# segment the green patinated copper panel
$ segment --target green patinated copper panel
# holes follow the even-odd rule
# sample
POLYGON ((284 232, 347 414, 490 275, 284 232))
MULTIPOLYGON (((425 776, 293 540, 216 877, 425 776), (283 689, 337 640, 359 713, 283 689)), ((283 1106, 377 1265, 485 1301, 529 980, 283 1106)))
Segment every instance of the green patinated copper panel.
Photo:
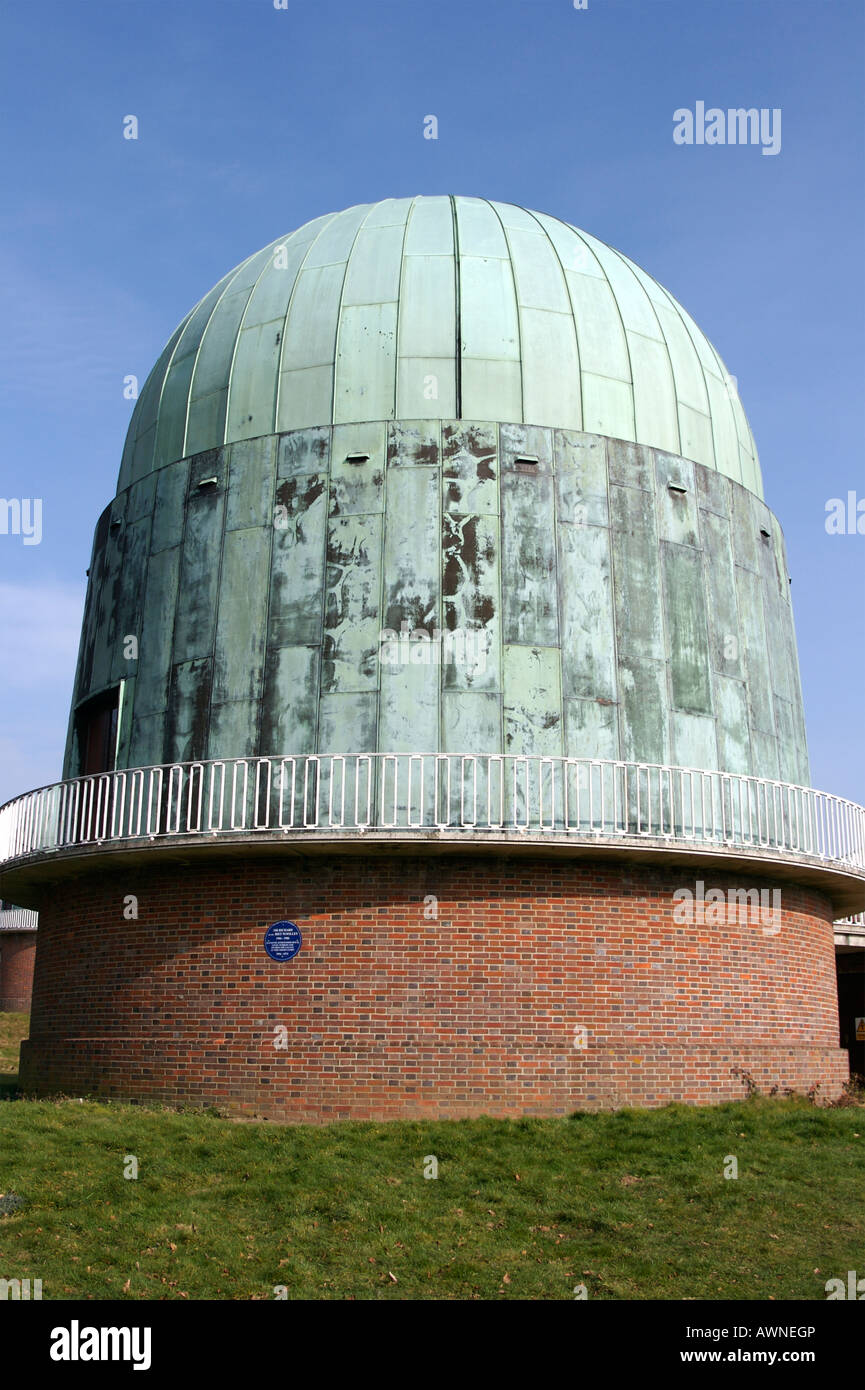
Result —
POLYGON ((664 588, 670 661, 672 702, 675 708, 692 713, 712 714, 708 630, 702 582, 703 568, 702 557, 692 549, 662 541, 664 588))
POLYGON ((618 710, 615 702, 607 699, 565 698, 565 752, 568 757, 579 758, 595 758, 615 760, 619 757, 618 710))
POLYGON ((379 715, 379 735, 383 746, 398 751, 428 750, 437 747, 439 724, 439 695, 442 673, 443 643, 436 638, 441 631, 439 473, 437 467, 391 467, 388 472, 383 584, 383 628, 396 634, 423 632, 428 636, 406 644, 389 643, 380 650, 381 677, 379 715))
POLYGON ((223 703, 214 702, 211 706, 208 730, 207 757, 211 759, 226 758, 251 758, 256 755, 258 746, 257 718, 259 710, 259 702, 251 700, 237 700, 223 703))
POLYGON ((380 612, 382 519, 380 515, 352 515, 332 519, 328 526, 322 684, 323 694, 377 690, 379 678, 379 636, 382 625, 380 612))
POLYGON ((182 762, 205 758, 208 754, 211 685, 212 681, 212 659, 208 657, 180 662, 172 669, 168 709, 165 721, 165 738, 162 756, 158 761, 182 762))
POLYGON ((700 508, 724 518, 729 523, 731 512, 731 482, 726 476, 708 467, 701 468, 697 467, 695 473, 698 498, 700 508))
POLYGON ((438 421, 417 420, 419 421, 402 420, 387 424, 386 455, 388 469, 395 467, 407 467, 440 466, 440 426, 438 421))
POLYGON ((316 751, 320 671, 320 649, 315 646, 286 646, 269 649, 267 657, 261 719, 260 751, 263 756, 310 754, 316 751))
POLYGON ((382 423, 334 427, 330 471, 330 516, 360 515, 383 512, 385 504, 384 488, 385 480, 385 427, 382 423))
POLYGON ((305 473, 327 472, 329 467, 331 428, 327 426, 296 431, 279 437, 277 464, 277 475, 279 479, 296 476, 305 473))
POLYGON ((124 526, 122 536, 122 553, 111 599, 111 618, 107 638, 110 651, 109 680, 114 683, 137 673, 138 658, 129 655, 133 645, 125 639, 139 636, 142 612, 142 582, 147 566, 151 526, 150 516, 145 516, 134 524, 124 526))
POLYGON ((271 528, 260 527, 228 532, 224 540, 215 637, 213 688, 213 700, 219 703, 248 700, 261 697, 268 602, 268 582, 270 563, 271 528))
POLYGON ((112 682, 112 670, 116 661, 117 626, 121 593, 125 596, 127 610, 129 606, 129 572, 124 573, 124 558, 128 543, 138 552, 139 564, 145 551, 147 522, 139 522, 136 528, 126 528, 125 523, 126 494, 121 494, 110 509, 97 602, 97 621, 93 641, 93 660, 90 675, 90 688, 93 693, 106 687, 112 682))
POLYGON ((760 579, 750 571, 736 566, 736 587, 743 657, 749 697, 749 723, 751 730, 774 736, 774 719, 768 653, 768 643, 763 611, 760 579))
POLYGON ((498 516, 484 514, 464 515, 445 513, 442 519, 441 561, 442 572, 443 628, 448 635, 449 651, 454 657, 443 666, 443 684, 446 689, 501 690, 500 545, 498 516))
POLYGON ((671 714, 671 761, 677 766, 707 769, 715 769, 718 765, 715 720, 710 717, 673 710, 671 714))
POLYGON ((377 692, 371 691, 366 693, 357 692, 341 693, 322 693, 319 708, 319 723, 318 746, 320 751, 341 754, 364 753, 375 747, 376 736, 377 692))
POLYGON ((444 752, 459 753, 497 754, 502 750, 502 696, 494 692, 446 690, 442 697, 441 747, 444 752))
POLYGON ((162 550, 175 547, 181 543, 183 535, 186 497, 189 483, 189 461, 182 460, 159 471, 157 481, 150 553, 155 554, 162 550))
POLYGON ((695 467, 686 460, 659 452, 655 456, 656 479, 657 483, 658 521, 660 539, 695 548, 699 543, 696 488, 694 479, 695 467))
POLYGON ((276 452, 276 441, 273 435, 265 438, 233 444, 226 452, 229 465, 225 520, 226 531, 256 527, 269 527, 274 521, 274 487, 276 452))
POLYGON ((503 425, 500 439, 501 457, 502 558, 503 573, 502 624, 503 642, 552 647, 559 641, 556 584, 556 540, 551 438, 549 432, 519 427, 510 431, 503 425), (519 464, 520 456, 537 458, 535 465, 519 464))
POLYGON ((609 534, 606 528, 586 525, 578 526, 561 524, 558 529, 559 543, 559 562, 558 583, 561 618, 562 678, 564 695, 614 700, 616 696, 614 619, 609 534))
POLYGON ((609 517, 607 490, 607 476, 604 441, 581 433, 562 431, 555 431, 556 506, 558 522, 579 525, 609 526, 609 517))
POLYGON ((174 619, 178 593, 180 562, 180 548, 176 547, 151 556, 149 561, 139 630, 139 671, 136 684, 135 720, 166 710, 168 697, 168 687, 172 656, 174 619))
POLYGON ((443 506, 445 511, 462 516, 473 513, 497 514, 499 510, 497 436, 496 425, 471 422, 462 422, 454 425, 447 424, 442 427, 442 473, 444 485, 443 506))
POLYGON ((274 427, 277 388, 284 321, 280 319, 246 328, 239 333, 232 371, 225 436, 227 441, 246 440, 259 435, 270 434, 274 427))
POLYGON ((752 765, 750 774, 757 777, 775 780, 779 779, 779 763, 777 739, 774 735, 752 727, 750 733, 752 765))
POLYGON ((732 485, 730 492, 731 500, 730 515, 734 562, 739 566, 755 573, 760 572, 759 544, 760 539, 758 522, 752 512, 750 494, 740 486, 732 485))
POLYGON ((277 647, 320 643, 322 632, 327 499, 327 471, 298 474, 281 479, 276 490, 268 630, 268 643, 277 647))
POLYGON ((713 675, 713 690, 716 713, 716 726, 719 757, 719 767, 734 773, 748 774, 751 770, 751 755, 748 716, 747 690, 744 681, 715 673, 713 675))
POLYGON ((701 510, 700 517, 701 536, 705 555, 704 572, 707 594, 707 608, 712 669, 727 677, 741 678, 744 673, 729 525, 725 519, 713 512, 701 510))
POLYGON ((652 494, 637 487, 610 485, 610 509, 613 549, 614 594, 616 611, 617 646, 620 658, 627 664, 644 659, 662 661, 665 657, 661 609, 662 599, 658 545, 652 494))
POLYGON ((166 756, 171 756, 166 751, 166 710, 143 716, 135 707, 131 737, 128 752, 128 767, 147 767, 160 764, 166 756))
POLYGON ((669 762, 669 748, 667 678, 665 665, 662 661, 630 660, 620 656, 619 669, 620 713, 620 745, 622 758, 629 761, 660 763, 669 762))
POLYGON ((181 662, 210 653, 212 649, 219 575, 216 559, 221 551, 226 478, 226 464, 223 450, 218 450, 200 457, 190 475, 182 556, 180 588, 175 628, 174 661, 181 662), (199 487, 198 483, 216 475, 218 482, 214 485, 199 487))
POLYGON ((607 454, 610 483, 633 488, 638 488, 653 494, 655 490, 655 478, 654 455, 652 451, 644 446, 629 441, 624 438, 607 439, 607 454))
POLYGON ((504 696, 503 706, 505 752, 513 754, 527 754, 561 756, 563 749, 563 732, 560 653, 557 649, 518 645, 505 645, 503 653, 503 674, 504 696))

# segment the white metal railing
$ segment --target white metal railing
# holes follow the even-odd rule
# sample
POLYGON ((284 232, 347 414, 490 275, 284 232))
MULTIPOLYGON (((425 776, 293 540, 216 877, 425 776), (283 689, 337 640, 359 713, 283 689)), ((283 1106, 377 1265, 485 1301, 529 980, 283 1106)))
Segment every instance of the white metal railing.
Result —
POLYGON ((336 832, 352 835, 381 829, 410 836, 418 832, 515 832, 535 838, 556 835, 576 839, 625 838, 697 845, 771 849, 865 871, 865 809, 849 801, 805 787, 729 773, 656 765, 543 756, 368 753, 218 760, 128 769, 62 782, 24 794, 0 808, 0 864, 79 845, 150 840, 167 836, 278 832, 336 832))
POLYGON ((35 930, 38 926, 38 912, 29 909, 15 907, 7 909, 0 909, 0 931, 29 930, 35 930))

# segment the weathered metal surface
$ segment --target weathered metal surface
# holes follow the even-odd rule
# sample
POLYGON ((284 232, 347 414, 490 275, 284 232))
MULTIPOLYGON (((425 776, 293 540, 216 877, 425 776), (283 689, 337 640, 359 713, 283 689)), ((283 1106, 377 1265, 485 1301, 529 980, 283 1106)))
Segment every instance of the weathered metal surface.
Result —
POLYGON ((217 702, 261 699, 268 602, 268 579, 270 560, 271 528, 260 527, 227 532, 224 537, 214 647, 213 699, 217 702))
MULTIPOLYGON (((610 507, 618 653, 627 660, 663 660, 665 656, 662 617, 662 595, 656 518, 652 494, 638 487, 610 485, 610 507)), ((643 760, 641 754, 635 760, 643 760)))
MULTIPOLYGON (((140 478, 105 511, 96 532, 74 703, 124 681, 118 757, 130 766, 191 757, 376 750, 508 753, 678 763, 808 782, 808 764, 783 538, 772 514, 740 485, 687 459, 630 442, 518 424, 415 419, 313 427, 208 451, 140 478), (402 634, 428 632, 382 662, 382 630, 402 634), (122 655, 126 635, 139 638, 138 661, 122 655)), ((73 719, 65 770, 79 770, 73 719)))
POLYGON ((168 708, 164 726, 165 738, 163 758, 172 762, 187 761, 207 757, 210 722, 210 699, 212 676, 212 658, 200 658, 179 663, 173 667, 168 708))
POLYGON ((163 715, 167 707, 169 675, 172 663, 175 613, 179 588, 180 546, 150 556, 139 623, 139 670, 136 694, 136 719, 159 713, 163 715))
POLYGON ((671 695, 674 708, 692 713, 712 714, 708 632, 702 581, 703 564, 700 555, 690 548, 662 542, 661 549, 663 563, 668 646, 670 655, 671 695))
POLYGON ((758 577, 747 570, 736 567, 736 585, 741 639, 749 697, 749 722, 752 729, 767 733, 774 733, 774 721, 768 657, 768 638, 764 617, 761 587, 758 577))
POLYGON ((509 204, 475 198, 438 196, 387 200, 320 217, 258 251, 229 273, 179 326, 146 383, 132 416, 119 488, 180 457, 245 439, 327 423, 420 418, 514 421, 607 435, 683 455, 761 492, 756 450, 732 380, 708 340, 672 296, 625 256, 565 222, 509 204))
POLYGON ((216 562, 221 550, 225 503, 226 463, 225 450, 214 450, 199 456, 190 472, 186 507, 180 583, 181 598, 177 608, 174 638, 174 662, 184 662, 212 651, 220 568, 216 562), (214 485, 198 486, 212 477, 218 479, 214 485))
POLYGON ((562 755, 563 729, 560 671, 560 653, 555 649, 535 646, 505 645, 503 653, 504 719, 504 738, 505 752, 517 754, 533 753, 551 756, 562 755))
POLYGON ((527 427, 509 429, 504 425, 501 430, 501 470, 502 554, 503 572, 507 577, 502 586, 502 629, 504 642, 556 647, 559 639, 556 585, 556 544, 551 432, 527 427), (537 459, 528 471, 520 471, 520 457, 537 459))
POLYGON ((389 650, 388 656, 398 656, 398 661, 383 661, 384 648, 377 653, 380 666, 379 738, 396 752, 438 747, 442 644, 434 635, 441 632, 441 552, 439 506, 439 468, 426 466, 400 467, 393 464, 388 470, 383 569, 383 629, 401 635, 419 634, 415 640, 399 644, 399 653, 389 650))
POLYGON ((122 552, 111 602, 111 619, 105 636, 110 657, 107 683, 116 683, 137 673, 138 659, 132 654, 134 649, 129 639, 138 637, 142 607, 141 599, 140 576, 146 572, 151 526, 150 516, 143 516, 137 521, 122 527, 119 542, 122 552))
POLYGON ((328 478, 325 464, 325 472, 302 473, 279 480, 276 488, 268 628, 268 644, 276 647, 295 644, 320 644, 321 638, 326 532, 327 492, 328 478))
POLYGON ((620 706, 621 756, 630 761, 651 762, 664 762, 669 760, 669 712, 666 670, 664 662, 621 657, 619 665, 619 692, 620 706))
POLYGON ((262 705, 260 750, 266 757, 288 747, 297 747, 302 753, 313 753, 316 747, 320 676, 320 648, 316 646, 285 646, 268 650, 262 705))
POLYGON ((331 519, 328 529, 322 672, 322 694, 377 689, 379 674, 381 563, 382 518, 378 515, 352 515, 331 519))
POLYGON ((700 532, 705 553, 704 571, 706 586, 710 649, 712 670, 722 676, 741 678, 744 672, 737 606, 735 580, 729 524, 725 517, 713 511, 700 510, 700 532))
POLYGON ((565 697, 577 696, 614 701, 616 697, 615 650, 612 580, 608 529, 603 527, 561 524, 559 528, 558 583, 561 617, 562 684, 565 697))

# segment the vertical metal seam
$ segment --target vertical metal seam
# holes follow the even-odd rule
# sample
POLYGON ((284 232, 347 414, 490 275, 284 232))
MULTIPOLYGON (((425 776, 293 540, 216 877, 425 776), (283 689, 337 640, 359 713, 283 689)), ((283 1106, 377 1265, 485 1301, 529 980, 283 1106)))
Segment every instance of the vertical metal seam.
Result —
MULTIPOLYGON (((228 434, 234 370, 241 335, 243 331, 251 302, 256 290, 269 268, 272 268, 272 255, 269 254, 265 259, 261 269, 252 286, 240 320, 238 326, 232 350, 227 381, 226 406, 223 433, 223 443, 228 443, 228 434)), ((266 249, 270 252, 273 246, 283 244, 279 242, 274 242, 266 249)), ((288 241, 297 233, 291 233, 284 241, 288 241)), ((272 416, 271 427, 273 433, 275 422, 272 416)))
MULTIPOLYGON (((397 297, 396 319, 394 341, 393 411, 392 416, 393 421, 399 418, 398 400, 399 388, 400 356, 400 334, 406 254, 406 246, 409 223, 413 213, 416 199, 412 197, 405 219, 400 257, 397 297)), ((386 432, 385 455, 385 466, 387 466, 387 434, 386 432)))
MULTIPOLYGON (((154 447, 150 461, 150 467, 138 478, 130 477, 125 480, 125 486, 130 487, 136 482, 142 480, 148 473, 157 471, 154 467, 156 442, 158 437, 162 400, 167 379, 175 360, 178 348, 186 328, 198 305, 196 305, 186 316, 175 330, 176 337, 173 348, 160 385, 159 394, 154 421, 154 447)), ((134 459, 138 441, 138 431, 136 425, 136 433, 132 443, 129 472, 131 476, 134 471, 134 459)), ((133 410, 129 428, 131 427, 136 414, 133 410)), ((122 480, 119 476, 118 483, 122 480)))
MULTIPOLYGON (((663 286, 659 286, 663 291, 674 310, 678 313, 695 352, 704 384, 713 446, 714 470, 721 474, 737 482, 721 465, 721 453, 716 428, 716 417, 708 384, 705 367, 697 344, 688 322, 675 298, 663 286)), ((708 341, 695 323, 694 326, 697 332, 708 345, 708 341)))
POLYGON ((263 628, 263 656, 259 691, 256 703, 255 728, 255 746, 258 756, 262 756, 262 738, 265 698, 267 690, 268 676, 269 629, 274 587, 273 580, 273 559, 275 523, 275 497, 278 478, 279 440, 275 429, 269 437, 273 458, 272 482, 269 505, 267 526, 269 533, 269 540, 267 573, 268 579, 263 628))
POLYGON ((235 270, 225 277, 225 287, 217 298, 204 326, 197 346, 193 353, 194 359, 193 366, 187 390, 186 407, 182 445, 181 458, 187 457, 188 430, 194 382, 198 368, 202 347, 208 330, 212 323, 215 315, 237 277, 254 257, 249 256, 237 266, 235 270))
MULTIPOLYGON (((582 373, 582 361, 577 330, 576 317, 564 266, 557 247, 535 212, 525 209, 533 219, 546 239, 560 268, 565 295, 570 309, 570 315, 577 361, 577 384, 579 395, 580 431, 584 429, 584 411, 582 373)), ((556 428, 566 428, 560 425, 556 428)), ((555 452, 555 440, 553 446, 555 452)))
POLYGON ((319 230, 310 240, 296 273, 288 294, 283 322, 282 337, 277 371, 276 392, 274 412, 274 433, 279 434, 279 423, 282 388, 283 365, 290 318, 294 303, 298 285, 307 260, 320 235, 328 228, 338 213, 330 215, 319 230))
POLYGON ((507 230, 495 204, 490 200, 482 199, 490 207, 502 230, 507 253, 506 257, 510 272, 513 289, 517 328, 517 361, 519 368, 520 396, 520 422, 524 424, 528 423, 525 418, 525 403, 522 340, 521 305, 510 241, 507 230))
MULTIPOLYGON (((636 410, 633 363, 631 357, 628 335, 621 307, 614 289, 603 264, 586 239, 598 240, 572 225, 570 228, 587 247, 597 263, 602 273, 604 281, 608 287, 622 330, 628 364, 631 405, 633 423, 634 443, 638 443, 637 436, 636 410)), ((599 243, 610 249, 606 243, 599 243)), ((613 377, 604 379, 615 380, 613 377)))
MULTIPOLYGON (((336 315, 334 342, 331 402, 331 424, 337 425, 335 417, 339 350, 344 304, 344 295, 350 262, 359 234, 374 209, 381 204, 377 202, 366 205, 355 205, 355 207, 366 207, 366 211, 355 230, 349 249, 345 257, 343 275, 336 315)), ((366 423, 361 421, 339 422, 347 424, 366 423)), ((355 211, 354 207, 345 211, 355 211)))
MULTIPOLYGON (((678 387, 669 344, 651 298, 629 261, 621 252, 611 246, 610 249, 633 279, 639 290, 645 297, 654 320, 657 324, 660 335, 660 339, 663 344, 670 373, 675 411, 676 432, 677 446, 675 451, 679 456, 684 457, 682 450, 682 434, 678 408, 679 404, 678 387)), ((634 330, 640 337, 638 330, 634 330)))
POLYGON ((461 320, 461 271, 459 241, 459 227, 455 195, 450 195, 453 239, 454 281, 455 305, 455 420, 462 419, 462 343, 461 320))

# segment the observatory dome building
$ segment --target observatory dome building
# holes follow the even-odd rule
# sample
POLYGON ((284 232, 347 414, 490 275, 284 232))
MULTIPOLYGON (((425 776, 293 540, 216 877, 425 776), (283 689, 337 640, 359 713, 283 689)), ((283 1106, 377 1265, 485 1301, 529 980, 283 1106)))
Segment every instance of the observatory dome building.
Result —
POLYGON ((214 1104, 288 1120, 567 1112, 581 1107, 732 1099, 744 1081, 837 1093, 847 1076, 834 980, 833 921, 865 906, 863 809, 811 787, 788 573, 782 530, 764 500, 758 455, 733 378, 683 306, 623 254, 556 218, 477 197, 388 199, 320 218, 273 242, 229 273, 180 323, 142 389, 126 436, 116 496, 97 522, 62 783, 21 796, 0 811, 0 889, 40 913, 31 1036, 21 1049, 24 1088, 214 1104))

